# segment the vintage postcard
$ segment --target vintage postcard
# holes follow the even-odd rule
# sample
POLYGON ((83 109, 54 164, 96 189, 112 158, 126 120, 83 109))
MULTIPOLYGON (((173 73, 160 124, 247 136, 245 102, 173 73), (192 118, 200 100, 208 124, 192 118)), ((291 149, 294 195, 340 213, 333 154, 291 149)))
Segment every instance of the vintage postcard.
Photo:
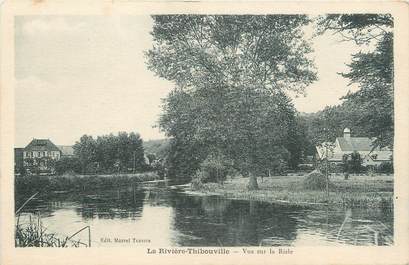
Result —
POLYGON ((367 264, 408 264, 409 199, 408 61, 408 4, 400 1, 358 2, 221 2, 5 1, 1 8, 1 139, 1 264, 367 264))

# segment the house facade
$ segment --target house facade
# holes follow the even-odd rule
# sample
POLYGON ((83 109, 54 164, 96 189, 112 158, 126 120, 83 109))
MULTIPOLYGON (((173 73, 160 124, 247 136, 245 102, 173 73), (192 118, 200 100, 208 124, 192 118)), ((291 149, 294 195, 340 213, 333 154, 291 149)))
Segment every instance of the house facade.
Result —
POLYGON ((47 174, 53 174, 55 171, 55 162, 61 158, 62 153, 60 149, 53 143, 48 139, 34 139, 24 148, 23 155, 24 167, 28 173, 47 174))
POLYGON ((391 162, 392 160, 393 151, 386 147, 382 148, 378 146, 373 145, 374 140, 370 138, 366 137, 351 137, 351 131, 349 128, 345 128, 343 133, 343 137, 337 137, 334 143, 327 142, 320 145, 316 147, 317 153, 317 157, 320 161, 328 157, 328 161, 335 163, 342 163, 344 155, 348 155, 355 152, 359 153, 362 159, 363 166, 377 166, 384 162, 391 162))
POLYGON ((15 173, 18 174, 26 173, 29 174, 55 174, 55 163, 62 158, 66 157, 70 157, 74 156, 74 150, 72 146, 61 145, 59 146, 55 145, 51 140, 47 139, 33 139, 26 147, 22 148, 15 148, 14 152, 15 154, 15 173))

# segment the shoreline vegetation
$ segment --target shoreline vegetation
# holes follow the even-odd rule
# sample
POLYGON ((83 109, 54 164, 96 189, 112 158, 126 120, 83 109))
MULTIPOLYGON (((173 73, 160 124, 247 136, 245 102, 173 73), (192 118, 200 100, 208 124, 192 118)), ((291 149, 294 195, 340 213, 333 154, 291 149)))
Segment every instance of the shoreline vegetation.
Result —
POLYGON ((303 206, 321 206, 326 205, 335 206, 358 207, 388 207, 393 208, 393 175, 380 175, 376 176, 358 175, 351 176, 346 181, 342 175, 330 176, 329 198, 327 201, 327 195, 325 190, 315 190, 306 188, 303 184, 305 176, 275 176, 258 180, 259 190, 247 190, 248 178, 228 178, 223 184, 215 183, 204 183, 187 188, 186 192, 198 195, 213 195, 222 196, 231 199, 235 199, 273 203, 280 203, 303 206))
MULTIPOLYGON (((258 177, 258 190, 248 190, 248 178, 242 177, 229 177, 221 183, 210 182, 197 184, 193 181, 183 185, 175 185, 183 188, 183 191, 191 194, 207 196, 222 196, 226 198, 273 203, 280 203, 305 206, 335 205, 358 207, 393 207, 393 196, 394 184, 393 175, 350 175, 347 180, 341 175, 330 175, 329 180, 329 200, 325 188, 321 187, 317 188, 305 186, 308 175, 292 175, 286 176, 258 177)), ((131 186, 146 182, 159 180, 159 176, 155 172, 109 175, 82 175, 40 176, 36 175, 15 178, 16 208, 22 205, 23 201, 27 199, 20 196, 38 192, 45 194, 51 192, 56 193, 73 192, 103 189, 107 187, 118 187, 131 186)))
POLYGON ((38 192, 43 196, 52 193, 60 193, 79 192, 103 189, 113 187, 121 187, 137 185, 137 184, 150 181, 158 180, 159 176, 154 172, 143 172, 145 173, 123 174, 97 175, 87 175, 67 174, 59 176, 45 176, 37 175, 18 177, 15 178, 15 208, 20 207, 28 195, 38 192))

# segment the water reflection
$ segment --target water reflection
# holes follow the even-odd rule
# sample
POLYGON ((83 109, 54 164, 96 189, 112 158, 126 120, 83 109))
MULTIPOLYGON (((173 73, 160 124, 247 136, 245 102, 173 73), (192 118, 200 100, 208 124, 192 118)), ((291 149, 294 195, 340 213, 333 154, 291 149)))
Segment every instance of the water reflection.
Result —
POLYGON ((33 201, 21 219, 27 218, 29 213, 41 213, 42 221, 48 230, 63 235, 69 235, 87 225, 91 225, 93 246, 133 246, 137 245, 154 246, 308 246, 343 244, 356 245, 389 245, 393 243, 393 212, 389 209, 376 208, 360 209, 352 209, 326 208, 320 209, 226 199, 218 196, 192 196, 165 186, 150 185, 126 187, 80 194, 53 194, 33 201), (141 240, 136 243, 124 242, 115 242, 115 239, 134 239, 141 240))

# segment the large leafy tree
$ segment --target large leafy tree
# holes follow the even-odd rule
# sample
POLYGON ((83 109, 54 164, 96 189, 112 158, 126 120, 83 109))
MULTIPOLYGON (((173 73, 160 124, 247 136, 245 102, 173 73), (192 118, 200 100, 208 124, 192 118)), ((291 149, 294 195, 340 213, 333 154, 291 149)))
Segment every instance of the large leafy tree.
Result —
MULTIPOLYGON (((375 144, 382 146, 393 146, 394 123, 393 106, 393 90, 393 19, 391 15, 387 14, 354 14, 344 15, 333 14, 318 18, 318 30, 320 34, 329 31, 341 35, 343 41, 353 41, 359 45, 365 45, 373 48, 365 52, 362 51, 352 55, 352 61, 349 65, 349 72, 341 73, 344 77, 349 79, 351 83, 356 83, 360 86, 358 92, 350 93, 344 97, 345 102, 338 110, 342 109, 350 118, 348 119, 353 126, 358 126, 357 131, 369 136, 376 138, 375 144)), ((328 112, 333 111, 328 109, 328 112)))
POLYGON ((312 63, 307 54, 311 52, 310 46, 303 38, 302 27, 310 21, 304 15, 274 15, 250 16, 246 15, 224 16, 182 15, 168 15, 166 16, 153 16, 154 24, 152 33, 154 45, 146 54, 148 67, 159 76, 174 82, 176 88, 165 101, 164 110, 160 124, 167 134, 172 137, 171 159, 180 156, 188 157, 192 164, 199 165, 205 158, 209 152, 221 153, 234 160, 235 165, 242 173, 250 176, 250 188, 257 188, 257 183, 254 174, 259 167, 259 161, 268 153, 281 151, 287 139, 295 111, 285 92, 291 91, 302 92, 304 88, 316 79, 312 63))

